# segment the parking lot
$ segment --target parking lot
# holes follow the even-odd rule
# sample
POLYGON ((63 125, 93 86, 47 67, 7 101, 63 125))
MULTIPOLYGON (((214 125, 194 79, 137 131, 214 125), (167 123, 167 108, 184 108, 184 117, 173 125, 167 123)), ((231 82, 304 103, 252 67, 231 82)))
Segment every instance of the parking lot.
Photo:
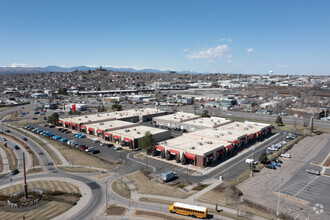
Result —
POLYGON ((320 203, 323 208, 323 215, 329 216, 323 219, 329 219, 330 215, 330 190, 330 176, 318 176, 306 172, 306 169, 313 169, 318 171, 322 171, 321 167, 310 164, 313 161, 320 160, 329 154, 324 154, 325 151, 330 152, 330 135, 326 134, 322 135, 313 137, 307 137, 302 140, 290 150, 287 152, 293 155, 291 159, 287 158, 283 158, 283 163, 281 167, 274 170, 264 168, 262 171, 243 183, 239 187, 243 193, 245 198, 266 206, 274 210, 277 208, 277 194, 279 190, 280 178, 283 177, 283 180, 281 188, 281 207, 280 209, 282 213, 289 214, 297 219, 306 219, 308 218, 315 219, 318 214, 314 211, 315 204, 318 207, 320 203))

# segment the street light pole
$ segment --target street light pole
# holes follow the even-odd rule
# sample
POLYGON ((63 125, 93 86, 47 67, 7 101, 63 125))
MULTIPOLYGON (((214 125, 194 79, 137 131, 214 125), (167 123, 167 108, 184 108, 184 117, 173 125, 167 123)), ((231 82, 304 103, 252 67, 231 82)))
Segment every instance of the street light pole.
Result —
POLYGON ((277 218, 279 216, 280 204, 280 194, 281 184, 284 178, 282 177, 281 176, 280 181, 279 188, 278 197, 277 212, 276 211, 277 218))
POLYGON ((253 171, 254 157, 254 152, 255 148, 253 148, 252 151, 252 155, 251 168, 251 175, 249 176, 253 177, 253 171))

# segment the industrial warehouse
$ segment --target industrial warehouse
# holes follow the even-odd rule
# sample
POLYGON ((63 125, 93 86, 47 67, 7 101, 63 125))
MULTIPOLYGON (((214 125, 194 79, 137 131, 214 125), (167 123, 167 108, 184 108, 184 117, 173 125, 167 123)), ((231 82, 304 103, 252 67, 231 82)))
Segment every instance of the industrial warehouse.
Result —
POLYGON ((164 111, 160 111, 152 109, 133 110, 104 113, 59 119, 59 125, 80 132, 88 134, 89 138, 98 137, 99 140, 112 143, 134 149, 139 148, 140 139, 149 131, 156 143, 153 152, 153 156, 159 156, 164 159, 169 160, 175 160, 184 164, 192 164, 198 167, 205 167, 228 156, 248 143, 252 143, 261 138, 265 137, 271 133, 271 125, 269 124, 250 122, 234 122, 225 118, 211 117, 203 117, 188 113, 178 112, 174 114, 169 114, 164 111), (171 129, 178 131, 183 131, 182 135, 175 138, 171 137, 171 129), (140 125, 145 121, 152 121, 153 127, 140 125))

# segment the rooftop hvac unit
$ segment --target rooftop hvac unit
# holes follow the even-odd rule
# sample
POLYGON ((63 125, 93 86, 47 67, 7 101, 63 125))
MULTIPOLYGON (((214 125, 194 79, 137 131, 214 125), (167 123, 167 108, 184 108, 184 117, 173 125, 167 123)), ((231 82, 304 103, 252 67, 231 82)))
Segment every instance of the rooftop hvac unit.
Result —
POLYGON ((176 117, 173 118, 176 119, 176 117))
POLYGON ((190 116, 187 117, 190 118, 190 116))
POLYGON ((140 131, 138 131, 137 134, 140 134, 140 131))
POLYGON ((102 122, 98 123, 101 125, 104 125, 104 123, 102 122))
POLYGON ((189 149, 196 149, 194 148, 196 147, 193 146, 189 147, 189 149))
POLYGON ((218 137, 219 139, 219 135, 215 135, 217 139, 218 137))
POLYGON ((244 130, 248 130, 248 128, 246 127, 244 127, 244 130))
POLYGON ((72 118, 72 116, 69 117, 72 118))
POLYGON ((222 133, 220 133, 220 136, 224 136, 224 134, 222 133))
POLYGON ((247 126, 250 128, 252 128, 252 126, 250 125, 247 126))
POLYGON ((134 130, 135 131, 136 131, 135 127, 134 130))
POLYGON ((237 127, 239 127, 239 124, 236 124, 237 127))
POLYGON ((108 126, 112 127, 112 125, 110 125, 108 126))
POLYGON ((211 122, 213 122, 213 119, 211 119, 211 122))
POLYGON ((88 116, 85 116, 85 118, 88 118, 88 116))
POLYGON ((209 142, 205 142, 208 144, 212 144, 212 141, 207 141, 209 142))
POLYGON ((97 116, 100 117, 99 113, 97 116))
POLYGON ((88 120, 88 122, 91 122, 91 120, 88 120))
POLYGON ((202 142, 198 142, 198 145, 202 146, 202 142))
POLYGON ((79 118, 79 122, 81 119, 82 118, 79 118))
POLYGON ((126 129, 125 132, 129 132, 129 129, 126 129))
POLYGON ((106 115, 109 116, 109 114, 106 115))
POLYGON ((230 130, 229 132, 228 130, 228 134, 231 134, 230 130))

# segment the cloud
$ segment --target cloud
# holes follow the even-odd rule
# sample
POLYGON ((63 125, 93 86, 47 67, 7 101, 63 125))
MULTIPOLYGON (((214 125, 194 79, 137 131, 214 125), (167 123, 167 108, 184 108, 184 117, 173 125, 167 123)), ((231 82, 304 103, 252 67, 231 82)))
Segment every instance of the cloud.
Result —
POLYGON ((232 39, 230 38, 221 38, 220 41, 223 41, 232 42, 232 39))
POLYGON ((189 52, 191 50, 188 48, 186 48, 181 51, 185 52, 189 52))
POLYGON ((277 65, 276 68, 281 69, 285 69, 290 68, 290 65, 286 64, 282 65, 277 65))
POLYGON ((222 59, 223 58, 231 58, 230 50, 226 44, 222 45, 219 45, 215 47, 211 48, 207 48, 187 55, 186 57, 190 59, 208 59, 212 60, 214 58, 222 59))
POLYGON ((208 60, 207 63, 214 63, 214 60, 208 60))
POLYGON ((21 63, 13 63, 8 67, 30 67, 32 66, 27 64, 21 63))
POLYGON ((247 51, 249 53, 253 52, 255 50, 252 48, 248 48, 247 51))

